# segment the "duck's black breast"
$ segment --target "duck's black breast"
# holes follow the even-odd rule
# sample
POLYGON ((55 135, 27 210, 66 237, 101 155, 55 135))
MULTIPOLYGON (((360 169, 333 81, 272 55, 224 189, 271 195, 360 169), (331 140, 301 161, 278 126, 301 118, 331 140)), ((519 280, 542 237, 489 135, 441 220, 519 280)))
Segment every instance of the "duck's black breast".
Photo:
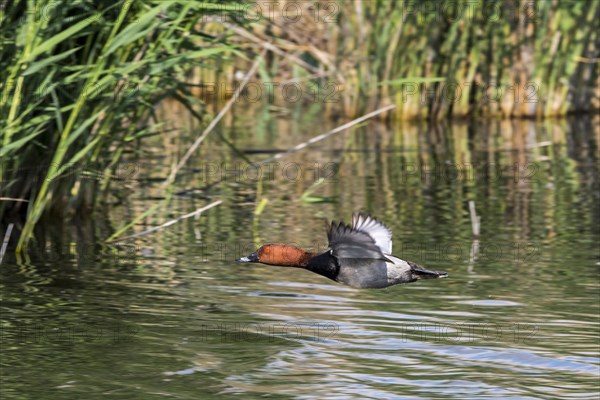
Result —
POLYGON ((340 268, 336 260, 329 251, 314 257, 310 259, 306 268, 311 271, 326 277, 333 280, 337 280, 340 268))

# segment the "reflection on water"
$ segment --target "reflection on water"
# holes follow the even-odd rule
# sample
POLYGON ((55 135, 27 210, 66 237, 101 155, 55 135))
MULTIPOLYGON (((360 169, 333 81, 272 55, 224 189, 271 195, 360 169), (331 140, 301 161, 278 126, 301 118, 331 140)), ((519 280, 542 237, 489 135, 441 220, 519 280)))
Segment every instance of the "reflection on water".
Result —
POLYGON ((471 123, 433 128, 373 123, 281 160, 278 165, 249 168, 230 147, 234 145, 256 162, 335 126, 335 122, 310 120, 311 110, 284 118, 260 114, 252 120, 235 121, 203 149, 180 182, 182 192, 172 202, 169 210, 144 222, 140 230, 195 209, 218 197, 225 202, 196 220, 186 220, 148 236, 114 246, 101 246, 97 242, 153 204, 160 195, 155 178, 165 177, 181 143, 157 137, 157 147, 140 161, 140 177, 129 184, 130 202, 117 206, 110 215, 80 222, 74 227, 46 229, 29 259, 6 259, 0 270, 1 320, 1 398, 87 399, 100 398, 198 398, 227 397, 256 398, 269 395, 276 398, 459 398, 482 396, 493 398, 597 398, 600 362, 599 331, 598 137, 591 121, 471 123), (355 290, 302 270, 236 264, 231 261, 263 242, 288 242, 312 249, 326 248, 323 220, 348 219, 355 210, 367 210, 386 222, 394 232, 394 254, 433 268, 450 272, 449 279, 394 286, 383 290, 355 290), (481 237, 473 238, 467 201, 474 200, 481 223, 481 237), (214 157, 227 154, 225 161, 214 157))

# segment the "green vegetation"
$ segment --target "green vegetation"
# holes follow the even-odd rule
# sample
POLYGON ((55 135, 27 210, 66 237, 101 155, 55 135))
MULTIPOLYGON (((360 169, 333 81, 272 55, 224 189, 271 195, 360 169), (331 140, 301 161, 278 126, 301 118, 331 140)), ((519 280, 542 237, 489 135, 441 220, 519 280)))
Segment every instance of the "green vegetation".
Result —
POLYGON ((574 112, 588 112, 600 108, 598 62, 600 2, 591 0, 571 1, 473 1, 469 0, 437 1, 382 1, 303 2, 302 23, 289 23, 299 13, 289 6, 291 17, 279 19, 281 28, 269 31, 255 27, 254 34, 286 51, 287 56, 294 54, 313 62, 309 72, 325 76, 337 83, 346 113, 352 115, 363 113, 366 103, 372 108, 393 103, 398 106, 397 113, 398 118, 431 118, 462 117, 474 114, 491 116, 522 117, 562 116, 574 112))
MULTIPOLYGON (((208 69, 215 68, 209 62, 213 56, 231 53, 232 49, 222 41, 204 35, 194 29, 197 22, 206 12, 201 3, 182 1, 118 2, 106 9, 96 10, 92 1, 32 1, 11 3, 2 13, 0 31, 13 33, 14 37, 4 38, 0 66, 2 71, 0 107, 2 118, 2 139, 1 162, 2 196, 29 200, 10 207, 10 213, 24 212, 23 207, 27 206, 27 219, 20 240, 20 247, 30 238, 34 227, 44 213, 53 207, 61 209, 67 204, 79 209, 92 201, 98 188, 105 191, 115 175, 112 168, 125 152, 134 150, 138 140, 157 131, 157 126, 152 117, 154 107, 165 97, 173 97, 203 115, 203 106, 191 95, 186 83, 186 73, 194 66, 201 65, 208 69), (90 166, 101 179, 97 180, 83 179, 90 166)), ((3 212, 15 202, 0 202, 3 212)))
MULTIPOLYGON (((330 88, 320 95, 337 94, 339 102, 326 102, 323 112, 336 111, 352 117, 381 106, 396 104, 396 118, 436 118, 473 116, 540 117, 598 110, 598 32, 595 22, 600 14, 600 1, 555 2, 501 1, 482 4, 459 0, 432 9, 417 2, 385 1, 332 1, 278 2, 270 14, 256 8, 256 3, 227 3, 172 0, 107 2, 104 7, 91 0, 23 0, 0 3, 0 75, 0 144, 0 222, 24 220, 18 250, 22 250, 33 235, 34 227, 44 215, 55 212, 62 216, 103 203, 113 181, 122 178, 117 167, 125 154, 142 152, 143 138, 165 132, 155 114, 156 106, 166 99, 179 101, 203 125, 211 119, 206 99, 200 99, 198 86, 207 82, 228 82, 231 86, 236 80, 235 68, 248 69, 247 53, 252 60, 265 49, 269 50, 267 61, 260 66, 258 76, 265 82, 303 81, 310 88, 330 88)), ((321 201, 308 193, 304 201, 321 201)))

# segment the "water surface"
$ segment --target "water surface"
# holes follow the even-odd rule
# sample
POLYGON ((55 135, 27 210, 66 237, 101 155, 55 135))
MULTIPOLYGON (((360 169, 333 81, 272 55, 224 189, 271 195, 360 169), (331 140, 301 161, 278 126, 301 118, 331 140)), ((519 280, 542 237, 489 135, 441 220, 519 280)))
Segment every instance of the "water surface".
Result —
MULTIPOLYGON (((147 220, 140 230, 194 210, 218 198, 225 202, 196 219, 189 219, 154 233, 107 248, 96 243, 161 199, 158 182, 168 174, 174 151, 190 144, 162 138, 136 162, 140 171, 121 188, 130 198, 104 217, 78 221, 68 228, 49 228, 27 260, 7 255, 0 269, 2 346, 0 391, 3 399, 198 398, 390 399, 417 398, 598 398, 600 371, 599 318, 598 137, 593 135, 592 121, 579 120, 537 124, 532 122, 479 123, 434 127, 373 123, 291 155, 271 167, 249 168, 223 140, 212 138, 185 171, 169 210, 147 220), (364 210, 382 219, 394 232, 394 254, 451 275, 448 279, 424 281, 377 290, 355 290, 302 270, 234 264, 233 260, 265 242, 293 243, 314 250, 326 248, 325 220, 349 220, 352 211, 364 210), (480 237, 473 237, 468 201, 473 200, 482 223, 480 237)), ((262 114, 252 119, 240 118, 218 134, 257 162, 337 125, 317 118, 315 110, 282 115, 262 114)))

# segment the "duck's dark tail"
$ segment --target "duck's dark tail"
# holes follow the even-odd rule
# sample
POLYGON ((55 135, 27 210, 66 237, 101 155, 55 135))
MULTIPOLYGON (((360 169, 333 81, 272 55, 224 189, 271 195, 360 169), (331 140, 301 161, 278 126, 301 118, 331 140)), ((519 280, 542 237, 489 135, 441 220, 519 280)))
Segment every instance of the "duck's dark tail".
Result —
POLYGON ((428 270, 412 262, 408 261, 407 262, 411 268, 412 275, 416 279, 424 279, 443 278, 448 277, 448 273, 444 271, 434 271, 428 270))

